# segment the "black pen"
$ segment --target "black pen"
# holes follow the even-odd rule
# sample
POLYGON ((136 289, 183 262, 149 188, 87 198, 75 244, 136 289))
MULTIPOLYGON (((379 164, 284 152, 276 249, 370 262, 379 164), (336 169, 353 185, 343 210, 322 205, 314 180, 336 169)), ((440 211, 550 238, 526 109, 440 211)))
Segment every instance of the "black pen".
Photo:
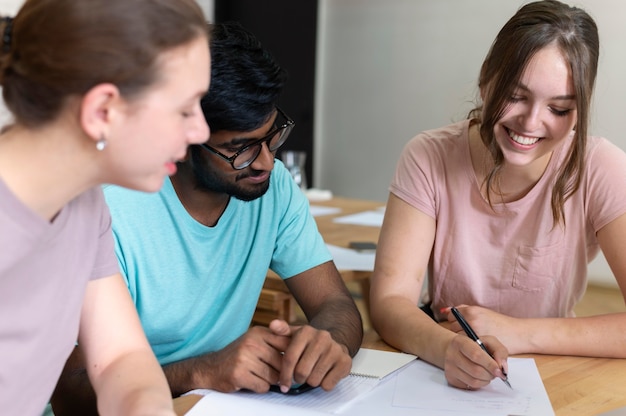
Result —
MULTIPOLYGON (((469 324, 464 318, 462 314, 455 307, 451 307, 451 311, 462 328, 468 336, 474 341, 492 358, 494 358, 492 354, 487 350, 485 346, 473 330, 469 324)), ((502 367, 501 369, 505 378, 501 380, 510 388, 513 389, 508 380, 508 376, 502 367)))

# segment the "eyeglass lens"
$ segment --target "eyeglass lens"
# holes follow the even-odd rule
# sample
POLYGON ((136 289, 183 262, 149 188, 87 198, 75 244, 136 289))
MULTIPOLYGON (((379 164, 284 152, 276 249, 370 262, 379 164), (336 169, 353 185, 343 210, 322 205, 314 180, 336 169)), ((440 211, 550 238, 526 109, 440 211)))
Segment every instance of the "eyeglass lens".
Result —
POLYGON ((261 151, 263 143, 267 143, 268 148, 272 152, 276 151, 284 142, 291 130, 291 126, 286 126, 273 134, 271 137, 250 146, 238 155, 233 162, 234 169, 243 169, 249 165, 257 158, 261 151))

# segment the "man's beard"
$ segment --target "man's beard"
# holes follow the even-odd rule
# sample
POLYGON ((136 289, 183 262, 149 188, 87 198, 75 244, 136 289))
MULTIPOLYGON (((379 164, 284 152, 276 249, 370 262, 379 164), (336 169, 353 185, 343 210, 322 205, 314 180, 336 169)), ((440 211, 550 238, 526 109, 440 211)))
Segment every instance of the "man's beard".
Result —
POLYGON ((236 177, 235 182, 230 182, 219 176, 214 169, 194 163, 193 168, 196 184, 196 188, 213 193, 224 193, 243 201, 251 201, 260 197, 266 193, 269 188, 270 183, 271 173, 267 181, 257 184, 253 184, 248 187, 238 186, 240 180, 250 176, 254 176, 259 172, 252 170, 249 167, 243 170, 236 177))

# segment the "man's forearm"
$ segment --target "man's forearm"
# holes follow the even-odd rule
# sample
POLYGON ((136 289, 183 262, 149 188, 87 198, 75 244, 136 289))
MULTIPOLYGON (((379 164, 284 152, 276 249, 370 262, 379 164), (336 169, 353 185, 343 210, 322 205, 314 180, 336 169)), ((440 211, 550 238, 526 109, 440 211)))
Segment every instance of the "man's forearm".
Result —
MULTIPOLYGON (((173 397, 177 397, 189 391, 201 387, 196 383, 194 374, 203 364, 200 360, 195 357, 164 365, 163 370, 168 381, 173 397)), ((202 388, 209 388, 209 386, 202 386, 202 388)))
POLYGON ((331 335, 335 341, 346 346, 351 357, 355 356, 361 346, 363 335, 363 328, 361 316, 352 298, 341 298, 329 300, 323 304, 318 314, 311 319, 310 325, 318 329, 327 330, 331 335))

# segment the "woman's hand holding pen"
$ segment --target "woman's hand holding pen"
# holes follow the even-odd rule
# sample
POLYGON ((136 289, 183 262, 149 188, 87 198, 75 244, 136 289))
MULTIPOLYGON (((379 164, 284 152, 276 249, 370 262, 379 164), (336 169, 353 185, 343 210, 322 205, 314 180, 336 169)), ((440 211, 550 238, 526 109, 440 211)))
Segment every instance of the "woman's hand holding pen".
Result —
POLYGON ((462 332, 452 338, 446 350, 444 364, 444 370, 446 379, 450 385, 459 388, 472 390, 481 388, 487 385, 495 378, 505 379, 502 369, 508 371, 506 364, 508 353, 506 348, 497 338, 490 336, 481 336, 480 338, 494 358, 493 359, 481 349, 479 345, 462 332))
POLYGON ((454 386, 469 389, 480 388, 487 384, 495 377, 501 378, 510 388, 507 377, 508 368, 507 364, 508 350, 497 337, 477 335, 487 333, 474 328, 474 324, 470 325, 469 320, 465 315, 469 307, 462 305, 457 307, 447 308, 441 312, 447 312, 448 316, 447 328, 460 335, 453 338, 446 352, 444 368, 448 382, 454 386), (464 340, 470 340, 469 344, 464 340))

